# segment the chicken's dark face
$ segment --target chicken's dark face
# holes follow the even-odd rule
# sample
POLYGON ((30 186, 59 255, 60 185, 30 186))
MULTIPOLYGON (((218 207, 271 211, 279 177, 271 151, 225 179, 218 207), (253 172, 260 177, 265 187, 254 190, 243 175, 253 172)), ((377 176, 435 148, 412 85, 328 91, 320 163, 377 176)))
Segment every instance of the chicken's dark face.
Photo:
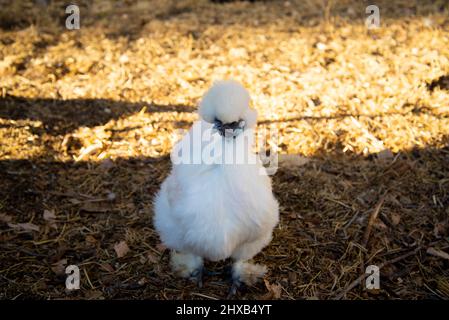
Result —
POLYGON ((226 138, 234 138, 240 134, 245 128, 245 124, 246 124, 244 120, 240 120, 229 123, 224 123, 221 121, 215 118, 214 123, 213 129, 219 132, 220 135, 226 138))
POLYGON ((257 120, 257 111, 250 107, 250 97, 248 92, 242 85, 235 81, 230 80, 215 82, 213 86, 205 93, 199 105, 199 114, 203 121, 213 124, 213 130, 218 133, 223 137, 227 139, 235 138, 245 130, 253 128, 256 124, 257 120))

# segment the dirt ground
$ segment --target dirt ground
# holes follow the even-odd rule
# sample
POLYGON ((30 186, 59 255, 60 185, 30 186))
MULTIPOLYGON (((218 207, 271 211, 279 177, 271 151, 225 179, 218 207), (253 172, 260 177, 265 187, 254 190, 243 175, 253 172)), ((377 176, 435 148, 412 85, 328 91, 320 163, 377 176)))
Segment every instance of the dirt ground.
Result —
MULTIPOLYGON (((80 30, 65 29, 65 1, 0 1, 0 230, 0 299, 225 299, 230 285, 223 275, 206 277, 203 288, 173 276, 168 266, 168 251, 161 245, 152 225, 152 198, 170 169, 169 153, 181 129, 187 129, 196 118, 196 103, 214 80, 233 78, 245 84, 252 96, 252 104, 259 112, 259 128, 274 128, 280 132, 276 149, 280 155, 280 168, 272 178, 274 192, 280 203, 280 224, 275 230, 273 242, 254 259, 270 268, 264 282, 237 293, 237 299, 449 299, 449 3, 443 0, 413 1, 375 1, 380 9, 381 27, 369 30, 365 25, 365 1, 300 0, 217 3, 210 1, 79 1, 81 22, 80 30), (380 266, 380 290, 367 290, 359 280, 368 265, 380 266), (78 265, 81 272, 81 290, 65 290, 65 266, 78 265)), ((227 263, 207 263, 208 268, 223 270, 227 263)))

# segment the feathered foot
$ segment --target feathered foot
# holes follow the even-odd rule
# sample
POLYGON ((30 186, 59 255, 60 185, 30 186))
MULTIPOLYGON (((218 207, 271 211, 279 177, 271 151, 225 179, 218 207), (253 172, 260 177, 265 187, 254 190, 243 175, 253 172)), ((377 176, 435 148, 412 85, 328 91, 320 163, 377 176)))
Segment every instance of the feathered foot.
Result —
POLYGON ((238 261, 233 264, 232 268, 231 273, 232 284, 227 297, 228 299, 232 298, 243 285, 252 285, 256 283, 260 279, 264 276, 267 270, 266 266, 258 264, 254 264, 247 262, 242 261, 238 261))
POLYGON ((190 279, 194 281, 198 287, 198 288, 202 288, 203 286, 203 278, 205 273, 205 269, 202 265, 200 268, 194 270, 190 275, 190 279))
POLYGON ((170 261, 172 269, 175 274, 180 277, 187 278, 192 280, 201 288, 203 284, 203 277, 204 273, 203 260, 201 257, 197 256, 187 253, 183 253, 172 251, 171 254, 171 261, 170 261))

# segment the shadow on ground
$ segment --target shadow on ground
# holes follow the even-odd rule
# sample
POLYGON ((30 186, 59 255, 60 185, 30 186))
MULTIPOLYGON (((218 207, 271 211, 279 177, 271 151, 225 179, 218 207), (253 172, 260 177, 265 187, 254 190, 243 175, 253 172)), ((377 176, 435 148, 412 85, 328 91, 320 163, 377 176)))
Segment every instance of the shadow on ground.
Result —
MULTIPOLYGON (((365 265, 384 263, 381 289, 374 292, 368 291, 359 286, 347 292, 346 297, 351 299, 448 298, 448 261, 426 254, 427 247, 448 248, 449 166, 449 147, 437 148, 430 146, 381 157, 374 155, 368 157, 350 156, 338 153, 312 157, 301 166, 282 166, 273 177, 273 187, 281 207, 281 221, 272 242, 256 259, 269 267, 268 283, 283 287, 279 298, 286 299, 318 298, 330 299, 345 291, 351 283, 364 272, 365 265), (385 198, 368 239, 364 238, 371 213, 383 194, 385 198), (398 261, 392 260, 411 252, 408 256, 398 261)), ((95 162, 83 161, 52 161, 45 155, 37 158, 0 160, 0 298, 49 298, 122 299, 225 298, 229 284, 224 277, 216 276, 206 279, 204 287, 199 289, 187 281, 174 278, 169 270, 167 250, 160 244, 151 222, 153 196, 170 170, 169 157, 147 158, 122 158, 112 161, 95 162), (81 291, 66 292, 64 267, 71 263, 81 268, 81 291), (118 258, 113 245, 125 240, 130 250, 124 257, 118 258)), ((142 105, 101 100, 76 100, 64 101, 7 97, 0 100, 0 117, 8 119, 41 120, 48 134, 59 135, 81 126, 99 126, 114 118, 140 111, 142 105), (110 107, 111 113, 105 113, 101 106, 110 107)), ((273 298, 266 285, 260 284, 240 292, 237 297, 247 299, 273 298)), ((193 111, 191 107, 147 105, 149 112, 193 111)), ((226 265, 222 263, 215 263, 208 266, 222 271, 226 265)))

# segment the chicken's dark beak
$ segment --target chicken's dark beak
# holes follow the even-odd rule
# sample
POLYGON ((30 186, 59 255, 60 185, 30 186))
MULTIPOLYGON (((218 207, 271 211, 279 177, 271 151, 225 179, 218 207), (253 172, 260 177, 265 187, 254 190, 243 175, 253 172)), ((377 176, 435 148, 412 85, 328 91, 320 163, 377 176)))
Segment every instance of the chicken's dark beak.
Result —
POLYGON ((217 131, 222 136, 226 138, 234 138, 240 134, 244 129, 245 125, 245 121, 243 120, 236 121, 231 123, 227 123, 223 124, 220 120, 216 119, 215 118, 213 129, 217 131))

